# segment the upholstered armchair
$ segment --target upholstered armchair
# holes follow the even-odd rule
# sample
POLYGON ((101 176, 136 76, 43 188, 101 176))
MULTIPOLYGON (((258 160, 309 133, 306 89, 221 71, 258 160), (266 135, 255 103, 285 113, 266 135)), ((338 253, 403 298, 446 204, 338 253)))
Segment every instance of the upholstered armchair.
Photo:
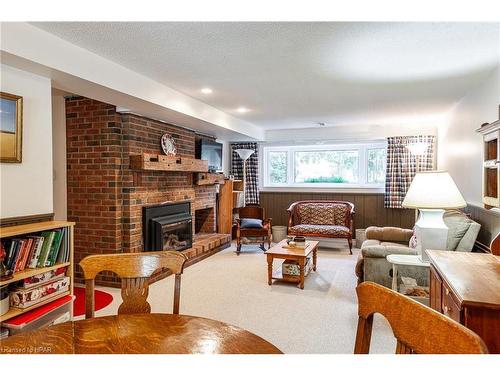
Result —
MULTIPOLYGON (((240 254, 242 243, 242 238, 257 238, 261 248, 264 252, 266 250, 264 246, 267 239, 268 247, 269 249, 271 246, 272 235, 271 228, 271 218, 265 218, 264 209, 258 206, 247 206, 239 209, 239 217, 236 221, 237 227, 236 231, 237 249, 237 254, 240 254)), ((249 241, 245 243, 252 242, 249 241)))
POLYGON ((351 255, 352 253, 352 239, 353 227, 354 207, 353 203, 342 201, 310 200, 308 201, 299 201, 292 204, 288 209, 288 234, 310 237, 339 238, 343 238, 347 239, 351 255))
MULTIPOLYGON (((390 288, 392 284, 392 274, 391 276, 392 265, 386 260, 386 256, 392 254, 402 254, 417 255, 417 250, 409 247, 409 242, 413 234, 412 229, 404 229, 393 227, 370 227, 366 229, 366 239, 361 246, 361 253, 358 259, 355 270, 358 280, 358 284, 364 281, 372 281, 390 288)), ((444 215, 444 220, 449 229, 447 241, 447 250, 454 251, 465 251, 470 252, 474 245, 475 241, 480 229, 480 225, 458 210, 449 210, 444 215)), ((418 285, 426 286, 429 285, 429 271, 426 267, 406 266, 399 266, 400 270, 399 274, 406 277, 410 277, 417 280, 418 285)))

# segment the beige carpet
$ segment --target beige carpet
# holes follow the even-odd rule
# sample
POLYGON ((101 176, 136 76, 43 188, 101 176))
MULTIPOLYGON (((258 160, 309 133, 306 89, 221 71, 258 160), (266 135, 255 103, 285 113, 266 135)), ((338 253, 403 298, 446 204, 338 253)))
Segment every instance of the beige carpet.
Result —
MULTIPOLYGON (((267 286, 267 265, 265 256, 256 246, 244 245, 242 254, 238 257, 233 246, 186 269, 182 277, 181 298, 181 314, 206 317, 226 322, 248 330, 266 339, 286 353, 352 353, 354 345, 357 322, 357 302, 355 293, 356 279, 354 272, 354 267, 359 251, 355 248, 353 256, 345 249, 326 249, 318 251, 318 269, 306 278, 304 291, 292 284, 278 283, 267 286)), ((154 312, 172 312, 173 278, 169 277, 154 284, 150 288, 149 301, 154 312)), ((393 353, 396 344, 387 321, 378 315, 375 319, 371 353, 393 353)), ((113 294, 116 298, 111 305, 98 312, 97 316, 115 314, 121 299, 119 289, 99 288, 113 294)))

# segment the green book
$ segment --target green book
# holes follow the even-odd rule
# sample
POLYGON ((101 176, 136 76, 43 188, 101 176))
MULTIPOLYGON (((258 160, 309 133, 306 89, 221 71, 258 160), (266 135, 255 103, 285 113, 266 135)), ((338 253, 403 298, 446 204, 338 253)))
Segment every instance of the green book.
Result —
POLYGON ((62 238, 62 230, 57 230, 55 231, 54 232, 54 239, 46 261, 45 266, 51 266, 55 264, 59 250, 61 246, 62 238))
POLYGON ((37 265, 37 267, 45 267, 45 263, 46 263, 49 252, 52 246, 53 241, 55 234, 53 231, 46 231, 41 234, 44 239, 44 241, 43 245, 37 265))

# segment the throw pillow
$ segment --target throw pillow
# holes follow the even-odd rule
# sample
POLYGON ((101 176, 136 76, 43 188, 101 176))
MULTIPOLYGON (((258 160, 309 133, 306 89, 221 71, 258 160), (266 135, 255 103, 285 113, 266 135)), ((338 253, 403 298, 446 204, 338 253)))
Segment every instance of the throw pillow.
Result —
POLYGON ((245 229, 259 229, 263 228, 262 220, 258 219, 246 218, 242 218, 241 221, 240 228, 245 229))
POLYGON ((470 222, 456 222, 448 225, 447 250, 456 250, 458 245, 469 229, 470 225, 470 222))
POLYGON ((417 239, 416 237, 415 228, 412 236, 409 241, 409 248, 414 249, 418 248, 417 247, 417 239))

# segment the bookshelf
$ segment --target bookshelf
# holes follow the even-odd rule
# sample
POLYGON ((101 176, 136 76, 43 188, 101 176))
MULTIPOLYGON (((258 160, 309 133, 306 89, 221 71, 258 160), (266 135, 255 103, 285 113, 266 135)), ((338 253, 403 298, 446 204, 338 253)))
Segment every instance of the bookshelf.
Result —
POLYGON ((500 207, 500 120, 494 121, 496 122, 483 124, 477 131, 479 133, 483 135, 483 203, 486 209, 489 209, 493 207, 500 207))
MULTIPOLYGON (((69 261, 63 263, 55 264, 49 267, 31 268, 26 269, 14 273, 12 278, 0 281, 2 287, 21 280, 25 278, 33 276, 62 267, 67 266, 66 274, 70 279, 70 290, 36 304, 23 309, 11 307, 7 313, 0 316, 0 322, 4 321, 29 311, 67 295, 73 295, 74 279, 73 271, 74 253, 74 222, 62 221, 46 221, 42 222, 4 227, 0 227, 0 240, 13 237, 29 235, 45 231, 63 228, 67 227, 69 235, 69 261)), ((71 307, 71 319, 73 316, 73 312, 71 307)))

